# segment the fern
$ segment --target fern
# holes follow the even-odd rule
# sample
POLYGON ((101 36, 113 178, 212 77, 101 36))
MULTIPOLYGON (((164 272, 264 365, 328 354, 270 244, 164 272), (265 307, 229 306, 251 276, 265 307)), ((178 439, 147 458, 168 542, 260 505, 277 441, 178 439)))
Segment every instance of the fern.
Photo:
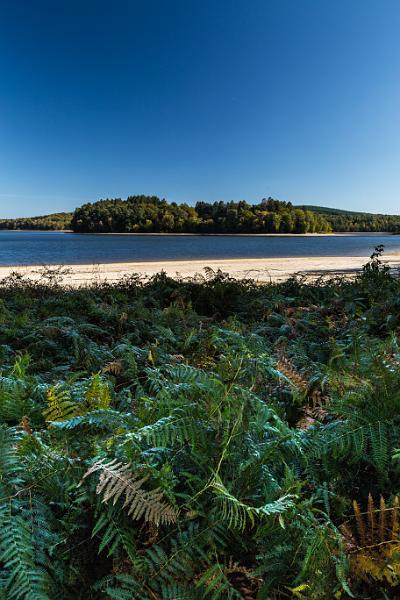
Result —
POLYGON ((95 463, 84 475, 84 479, 95 472, 100 471, 100 476, 96 490, 97 494, 103 495, 103 503, 112 500, 114 506, 121 497, 124 499, 123 507, 128 509, 128 513, 133 519, 137 520, 142 518, 146 521, 157 524, 162 523, 167 524, 176 522, 177 518, 177 511, 168 504, 161 501, 163 494, 159 489, 148 491, 143 490, 142 485, 149 478, 146 476, 142 477, 131 472, 130 465, 125 465, 119 462, 115 459, 107 463, 103 459, 95 463))
POLYGON ((136 558, 136 551, 135 542, 129 526, 131 524, 123 519, 120 513, 114 506, 108 506, 106 511, 101 512, 94 526, 92 533, 92 537, 97 538, 101 538, 98 548, 99 555, 107 548, 107 556, 114 556, 120 549, 124 550, 129 558, 133 562, 136 558))
POLYGON ((236 529, 243 532, 247 526, 253 527, 257 520, 264 518, 282 514, 286 512, 294 506, 294 496, 290 495, 286 495, 274 501, 259 507, 250 506, 240 501, 236 498, 228 491, 220 480, 216 479, 212 484, 212 487, 216 493, 218 498, 222 504, 222 516, 227 522, 229 528, 236 529))
POLYGON ((100 409, 106 409, 109 407, 111 400, 110 389, 108 384, 103 381, 99 373, 93 375, 91 379, 88 387, 85 393, 85 399, 88 405, 89 410, 100 409))
POLYGON ((62 385, 57 385, 49 388, 47 394, 47 408, 42 412, 47 422, 51 422, 64 421, 78 414, 78 408, 76 404, 70 400, 70 396, 67 390, 63 389, 62 385))
POLYGON ((139 563, 135 567, 136 578, 142 582, 141 591, 149 584, 153 592, 161 595, 164 590, 170 588, 174 582, 180 582, 182 586, 186 582, 193 582, 197 576, 201 576, 203 566, 208 564, 210 550, 224 549, 227 545, 226 530, 223 524, 211 521, 208 526, 201 528, 195 523, 189 523, 188 528, 184 530, 171 532, 164 540, 164 544, 155 544, 148 549, 139 563))
POLYGON ((400 279, 371 269, 367 278, 307 283, 299 277, 280 284, 258 285, 210 272, 210 279, 174 280, 162 274, 145 280, 135 276, 121 282, 76 289, 36 284, 14 274, 0 289, 0 599, 111 598, 118 600, 197 600, 305 598, 363 597, 395 599, 399 583, 400 473, 396 448, 400 447, 400 352, 398 344, 400 279), (349 515, 353 498, 348 490, 357 491, 353 514, 349 515))
POLYGON ((11 495, 22 483, 23 468, 18 453, 18 446, 21 436, 14 428, 10 428, 4 425, 0 425, 0 494, 3 496, 11 495))
MULTIPOLYGON (((42 519, 37 521, 27 513, 25 517, 13 513, 8 506, 3 506, 0 510, 0 527, 2 533, 0 537, 0 562, 3 563, 6 575, 4 584, 7 591, 7 597, 11 600, 29 599, 36 600, 50 600, 53 596, 53 583, 48 573, 43 547, 52 536, 46 527, 46 521, 42 519)), ((11 506, 15 505, 14 501, 11 506)))
POLYGON ((144 594, 136 595, 140 589, 140 585, 136 580, 136 579, 127 573, 120 573, 115 575, 106 577, 96 583, 93 587, 93 591, 97 594, 100 592, 113 600, 132 600, 132 598, 137 598, 141 600, 152 600, 150 597, 144 594))
POLYGON ((336 459, 348 459, 354 462, 363 458, 372 463, 377 471, 382 474, 386 472, 390 457, 397 441, 400 437, 400 431, 395 428, 396 438, 394 438, 393 430, 390 426, 390 421, 384 422, 378 420, 374 423, 360 424, 349 421, 336 422, 312 432, 305 441, 309 452, 310 460, 320 458, 331 460, 336 459))
POLYGON ((207 568, 198 581, 196 585, 203 598, 210 598, 210 600, 218 600, 225 597, 228 600, 240 600, 243 598, 239 592, 231 585, 225 573, 223 565, 216 563, 207 568))
POLYGON ((111 430, 119 429, 124 430, 128 429, 129 419, 130 415, 125 415, 118 411, 114 411, 110 409, 101 409, 97 410, 94 410, 83 415, 79 415, 73 416, 64 420, 52 421, 52 427, 59 430, 72 430, 87 427, 93 427, 94 429, 107 430, 111 430))
POLYGON ((24 415, 30 415, 35 408, 31 397, 34 391, 29 381, 22 379, 18 379, 14 377, 0 377, 0 420, 13 424, 18 423, 24 415))
POLYGON ((145 426, 139 429, 133 434, 127 436, 127 440, 134 439, 138 441, 145 440, 154 446, 166 447, 171 446, 178 442, 182 444, 187 441, 193 443, 201 434, 202 424, 195 420, 192 410, 193 406, 188 406, 175 409, 172 415, 161 418, 150 425, 145 426))

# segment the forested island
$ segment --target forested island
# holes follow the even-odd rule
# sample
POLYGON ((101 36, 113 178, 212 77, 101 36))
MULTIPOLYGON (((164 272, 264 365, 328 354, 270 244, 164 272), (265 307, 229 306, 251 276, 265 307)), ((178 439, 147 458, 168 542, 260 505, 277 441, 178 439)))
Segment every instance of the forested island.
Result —
POLYGON ((280 201, 269 198, 256 205, 251 205, 244 201, 236 202, 197 202, 194 207, 187 204, 170 203, 155 196, 132 196, 125 199, 109 199, 83 205, 75 210, 70 224, 75 232, 92 233, 207 233, 293 233, 328 232, 332 230, 325 218, 314 212, 296 208, 289 202, 280 201))
POLYGON ((209 234, 257 234, 261 233, 286 234, 345 232, 400 232, 400 215, 389 215, 357 212, 309 205, 294 205, 290 202, 266 198, 258 204, 251 204, 243 200, 238 202, 197 202, 194 206, 184 203, 168 202, 155 196, 135 195, 125 199, 107 199, 85 204, 75 209, 73 213, 66 212, 28 218, 8 219, 0 219, 0 229, 15 230, 72 230, 78 233, 186 233, 209 234))

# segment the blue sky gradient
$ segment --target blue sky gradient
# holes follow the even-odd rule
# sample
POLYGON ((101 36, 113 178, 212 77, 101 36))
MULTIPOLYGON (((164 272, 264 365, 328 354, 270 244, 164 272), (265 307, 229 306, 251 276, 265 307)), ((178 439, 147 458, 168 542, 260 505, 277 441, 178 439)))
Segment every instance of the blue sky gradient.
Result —
POLYGON ((171 201, 258 200, 269 195, 283 200, 373 212, 400 213, 400 3, 396 0, 110 0, 51 1, 45 0, 0 0, 0 217, 25 216, 68 210, 86 201, 137 194, 156 194, 171 201))

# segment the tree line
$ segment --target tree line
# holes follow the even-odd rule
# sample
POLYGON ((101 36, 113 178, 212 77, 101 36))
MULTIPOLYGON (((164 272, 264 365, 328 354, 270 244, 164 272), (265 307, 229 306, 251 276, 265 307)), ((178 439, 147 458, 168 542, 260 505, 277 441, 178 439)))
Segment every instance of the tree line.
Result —
POLYGON ((74 213, 58 213, 30 218, 0 219, 0 230, 70 230, 83 233, 132 233, 136 232, 151 233, 291 233, 366 232, 370 231, 400 233, 400 215, 391 215, 346 211, 338 209, 307 205, 295 206, 291 203, 268 198, 255 205, 243 201, 237 202, 199 202, 195 205, 171 203, 157 196, 129 196, 126 200, 118 199, 108 199, 86 204, 76 209, 74 213))
POLYGON ((333 231, 338 232, 385 232, 400 233, 400 215, 395 215, 377 214, 360 212, 344 211, 337 209, 309 206, 306 205, 301 207, 302 208, 316 212, 321 215, 331 224, 333 231))
POLYGON ((326 219, 318 213, 294 207, 291 203, 268 198, 255 205, 250 204, 245 201, 235 202, 197 202, 194 207, 187 204, 168 203, 165 199, 140 195, 129 197, 125 200, 119 199, 108 199, 86 204, 76 209, 72 218, 71 225, 74 232, 91 233, 231 233, 301 233, 330 232, 332 228, 326 219))
POLYGON ((29 218, 5 219, 0 219, 0 230, 63 230, 70 229, 71 223, 72 213, 57 213, 49 215, 29 218))

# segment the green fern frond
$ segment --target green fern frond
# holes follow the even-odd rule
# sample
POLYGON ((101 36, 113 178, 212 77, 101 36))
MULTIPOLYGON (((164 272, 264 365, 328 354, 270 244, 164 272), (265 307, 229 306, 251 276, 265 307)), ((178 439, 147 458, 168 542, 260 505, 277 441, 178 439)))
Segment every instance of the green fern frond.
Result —
POLYGON ((100 373, 96 373, 91 377, 89 385, 85 393, 85 399, 88 405, 89 410, 100 409, 107 409, 109 406, 111 401, 111 397, 109 384, 102 379, 100 373))
POLYGON ((53 421, 52 425, 55 429, 64 430, 71 430, 86 426, 88 426, 102 430, 113 430, 122 428, 122 430, 128 429, 128 424, 131 417, 130 415, 109 409, 100 409, 98 410, 94 410, 83 415, 77 415, 65 420, 53 421))
POLYGON ((101 593, 103 598, 103 593, 108 598, 115 600, 133 600, 133 598, 140 600, 154 600, 141 591, 141 585, 133 576, 127 573, 119 573, 119 574, 108 576, 99 581, 94 584, 92 589, 96 594, 101 593))
POLYGON ((19 422, 23 415, 30 415, 33 407, 33 403, 31 397, 31 387, 27 381, 23 379, 17 379, 13 377, 0 377, 0 420, 5 421, 11 424, 15 424, 19 422))
MULTIPOLYGON (((337 421, 308 433, 304 439, 305 445, 308 449, 308 456, 312 461, 319 458, 326 459, 330 463, 334 460, 347 458, 354 462, 363 458, 373 464, 378 472, 385 473, 396 443, 400 437, 400 433, 393 422, 393 428, 389 420, 385 422, 377 420, 370 423, 355 423, 351 421, 337 421), (392 434, 397 431, 397 438, 392 434)), ((311 461, 308 466, 313 467, 311 461)))
POLYGON ((69 393, 60 385, 50 386, 47 392, 47 408, 42 412, 47 422, 51 422, 64 421, 71 418, 79 413, 79 408, 75 403, 71 401, 69 393))
POLYGON ((14 429, 0 424, 0 493, 3 495, 7 495, 15 491, 22 482, 22 475, 23 467, 18 452, 18 444, 21 438, 21 434, 14 429))
POLYGON ((23 354, 18 354, 15 360, 11 373, 15 378, 22 380, 26 378, 27 374, 27 370, 31 362, 31 356, 27 353, 21 353, 23 354))
POLYGON ((47 537, 45 522, 41 521, 36 524, 34 519, 11 513, 10 506, 3 506, 0 510, 0 527, 1 531, 0 542, 0 560, 5 571, 5 586, 8 600, 51 600, 53 596, 53 584, 48 572, 46 564, 44 560, 42 548, 38 547, 38 540, 36 536, 47 537))
POLYGON ((217 563, 208 567, 197 582, 196 586, 201 595, 202 598, 208 598, 211 600, 220 600, 224 599, 229 600, 242 600, 243 596, 232 586, 224 571, 224 566, 217 563))
POLYGON ((186 405, 186 406, 175 409, 171 415, 163 417, 151 424, 141 428, 129 436, 138 441, 144 440, 156 447, 169 447, 176 443, 182 444, 188 441, 192 443, 201 437, 202 425, 193 417, 193 405, 186 405))
POLYGON ((122 548, 126 553, 130 560, 133 562, 137 559, 134 537, 128 523, 125 522, 124 518, 116 508, 112 506, 108 506, 106 511, 101 513, 95 524, 92 534, 93 538, 101 537, 98 549, 99 555, 107 548, 107 556, 114 556, 122 548))
POLYGON ((244 531, 247 526, 253 527, 257 520, 270 516, 281 515, 286 512, 294 506, 294 496, 289 494, 285 495, 274 501, 259 507, 251 506, 242 502, 230 493, 219 479, 215 479, 211 485, 216 493, 218 498, 222 503, 222 516, 227 523, 229 528, 244 531))
POLYGON ((221 522, 211 522, 201 529, 197 523, 190 523, 186 530, 174 531, 164 539, 164 544, 154 544, 146 551, 141 562, 137 566, 136 570, 143 582, 143 590, 147 582, 151 582, 152 590, 160 595, 166 582, 170 586, 172 582, 181 581, 193 582, 209 562, 210 550, 222 549, 226 548, 228 535, 225 524, 221 522))

